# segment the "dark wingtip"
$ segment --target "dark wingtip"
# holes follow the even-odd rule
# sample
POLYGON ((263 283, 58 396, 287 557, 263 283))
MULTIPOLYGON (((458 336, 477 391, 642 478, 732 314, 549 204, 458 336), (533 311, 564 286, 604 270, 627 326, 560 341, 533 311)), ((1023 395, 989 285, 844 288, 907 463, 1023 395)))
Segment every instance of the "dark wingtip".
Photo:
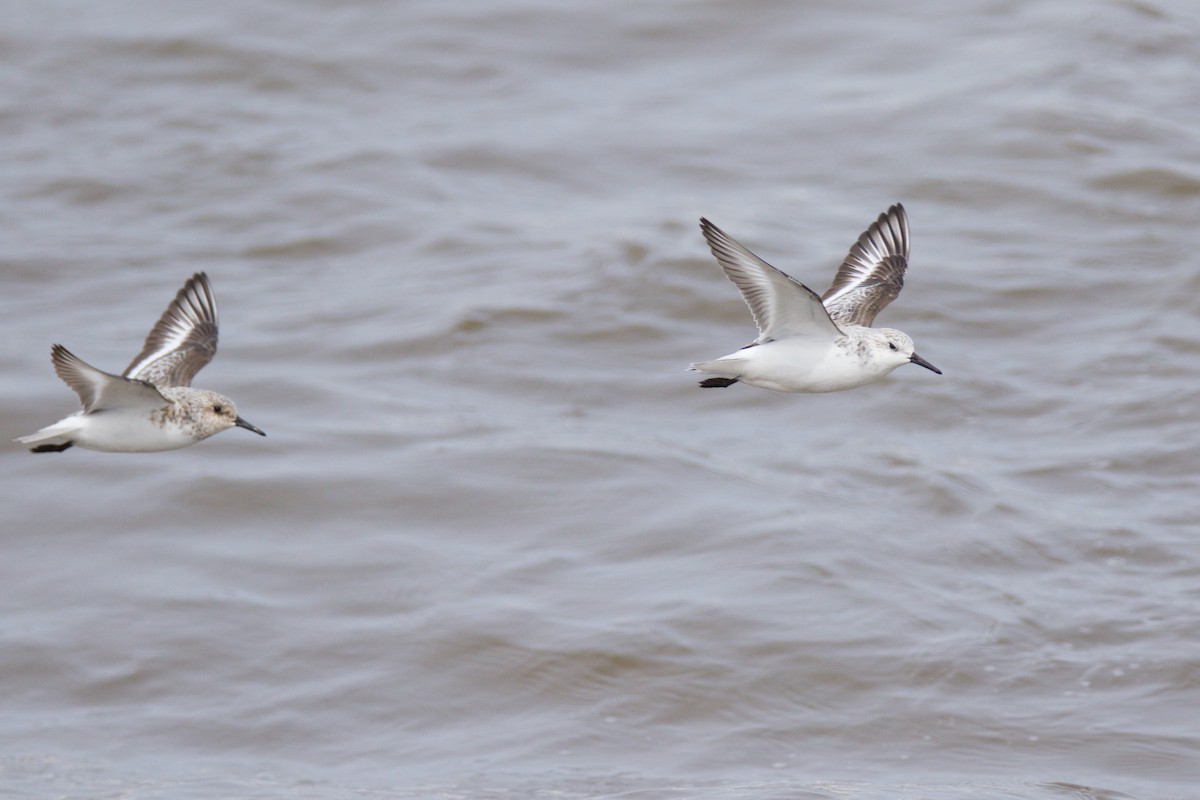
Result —
POLYGON ((197 271, 186 281, 180 291, 185 291, 190 287, 194 285, 206 286, 211 287, 211 282, 207 274, 205 271, 197 271))
POLYGON ((902 203, 897 202, 889 206, 887 210, 879 216, 878 221, 885 222, 890 217, 894 215, 900 219, 906 219, 906 212, 902 203))
POLYGON ((698 385, 703 388, 724 388, 732 385, 738 382, 739 378, 712 377, 700 381, 698 385))

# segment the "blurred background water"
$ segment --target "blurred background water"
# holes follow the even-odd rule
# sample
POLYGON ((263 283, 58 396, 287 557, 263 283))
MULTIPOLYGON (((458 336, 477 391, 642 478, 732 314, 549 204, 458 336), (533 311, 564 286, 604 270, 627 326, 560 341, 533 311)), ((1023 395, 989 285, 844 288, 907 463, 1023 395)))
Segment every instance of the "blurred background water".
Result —
POLYGON ((152 455, 4 451, 0 603, 0 789, 10 797, 233 798, 1188 798, 1200 781, 1200 562, 1196 481, 1200 180, 1200 8, 1184 0, 916 2, 744 0, 585 3, 529 1, 2 2, 0 94, 3 439, 29 433, 78 407, 48 362, 53 341, 104 369, 120 371, 185 278, 206 269, 222 304, 222 351, 195 383, 228 394, 268 439, 233 430, 188 450, 152 455), (749 313, 708 252, 695 223, 704 214, 772 263, 821 291, 857 234, 895 200, 910 212, 914 252, 905 293, 878 321, 905 330, 944 376, 909 366, 860 391, 786 396, 743 386, 700 391, 686 363, 727 353, 755 336, 749 313))

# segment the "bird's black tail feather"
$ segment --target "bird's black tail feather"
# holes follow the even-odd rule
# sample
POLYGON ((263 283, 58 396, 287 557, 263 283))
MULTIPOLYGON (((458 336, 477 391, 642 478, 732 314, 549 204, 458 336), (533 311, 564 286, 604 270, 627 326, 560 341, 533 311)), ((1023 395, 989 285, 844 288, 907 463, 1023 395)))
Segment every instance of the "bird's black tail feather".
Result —
POLYGON ((738 382, 739 378, 715 377, 710 377, 699 382, 699 386, 703 388, 722 388, 730 386, 738 382))
POLYGON ((68 441, 60 444, 47 444, 39 445, 30 449, 30 451, 34 453, 51 452, 62 452, 73 446, 74 442, 72 441, 68 441))

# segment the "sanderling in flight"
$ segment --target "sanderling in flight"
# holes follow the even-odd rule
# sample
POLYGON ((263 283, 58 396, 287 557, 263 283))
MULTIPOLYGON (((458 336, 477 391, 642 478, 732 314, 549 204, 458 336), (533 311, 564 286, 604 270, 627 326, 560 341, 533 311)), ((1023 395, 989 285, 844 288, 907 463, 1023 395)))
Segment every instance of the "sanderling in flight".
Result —
POLYGON ((909 228, 904 208, 898 204, 891 206, 858 239, 839 268, 831 286, 823 296, 765 262, 703 217, 700 225, 712 251, 728 277, 739 289, 757 324, 760 337, 740 350, 715 360, 693 363, 690 369, 718 376, 701 380, 700 387, 726 387, 738 382, 784 392, 830 392, 855 388, 881 378, 899 366, 912 362, 941 375, 941 371, 915 353, 911 338, 898 330, 869 327, 878 313, 900 293, 909 255, 909 228))
POLYGON ((184 448, 236 425, 263 436, 267 434, 239 417, 233 401, 217 393, 189 387, 194 375, 212 360, 217 348, 218 320, 215 296, 207 275, 201 271, 187 281, 150 332, 141 351, 120 377, 98 370, 55 343, 51 350, 56 374, 79 395, 83 409, 16 442, 36 445, 31 452, 61 452, 73 446, 108 452, 150 452, 184 448))

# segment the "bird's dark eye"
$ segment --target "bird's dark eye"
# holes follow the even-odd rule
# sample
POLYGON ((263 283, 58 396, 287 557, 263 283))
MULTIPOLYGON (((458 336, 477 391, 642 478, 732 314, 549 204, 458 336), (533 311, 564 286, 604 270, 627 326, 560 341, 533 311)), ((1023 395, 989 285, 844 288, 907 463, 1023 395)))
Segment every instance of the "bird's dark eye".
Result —
POLYGON ((218 415, 222 414, 224 410, 222 405, 216 404, 211 409, 218 415))
POLYGON ((898 350, 897 346, 893 343, 889 341, 889 346, 892 351, 896 351, 898 350))

